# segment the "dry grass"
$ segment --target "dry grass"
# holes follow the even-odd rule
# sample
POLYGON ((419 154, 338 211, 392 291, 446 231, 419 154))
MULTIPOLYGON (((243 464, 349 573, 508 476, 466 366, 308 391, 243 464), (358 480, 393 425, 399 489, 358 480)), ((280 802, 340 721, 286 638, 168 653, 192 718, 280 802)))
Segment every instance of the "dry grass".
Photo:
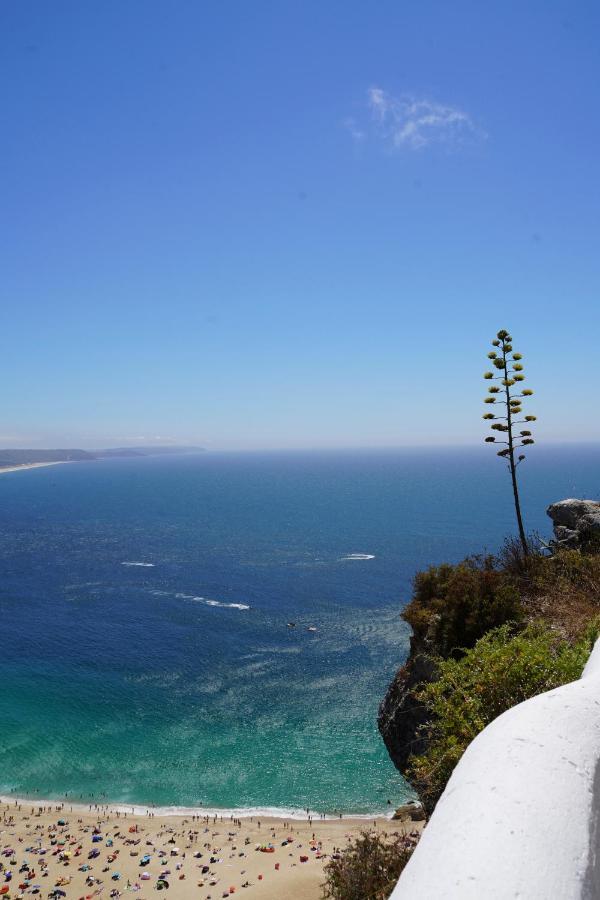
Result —
POLYGON ((566 638, 574 641, 583 633, 590 622, 600 614, 600 554, 587 554, 574 550, 561 550, 551 557, 533 556, 526 569, 520 576, 521 600, 526 618, 530 620, 542 619, 566 638))

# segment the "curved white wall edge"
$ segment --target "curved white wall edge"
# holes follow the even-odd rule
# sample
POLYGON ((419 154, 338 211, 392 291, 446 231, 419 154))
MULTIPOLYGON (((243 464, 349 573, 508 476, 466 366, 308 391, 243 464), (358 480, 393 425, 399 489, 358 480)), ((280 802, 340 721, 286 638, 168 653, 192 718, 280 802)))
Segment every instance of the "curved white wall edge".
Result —
POLYGON ((389 900, 586 900, 600 897, 600 640, 596 643, 581 679, 535 697, 503 713, 472 741, 455 769, 411 859, 389 900))

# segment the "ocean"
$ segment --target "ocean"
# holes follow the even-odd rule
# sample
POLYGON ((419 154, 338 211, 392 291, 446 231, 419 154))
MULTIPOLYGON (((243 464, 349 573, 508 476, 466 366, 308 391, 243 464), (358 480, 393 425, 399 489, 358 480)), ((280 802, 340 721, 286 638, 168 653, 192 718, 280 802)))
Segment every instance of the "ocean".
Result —
MULTIPOLYGON (((384 812, 411 793, 391 763, 376 728, 377 707, 408 650, 409 633, 399 614, 410 596, 411 579, 418 568, 499 547, 505 536, 515 532, 508 474, 489 448, 285 453, 209 453, 187 456, 116 459, 70 464, 0 475, 0 794, 157 807, 283 811, 310 809, 327 814, 384 812)), ((527 528, 550 536, 547 504, 568 496, 600 497, 598 446, 534 447, 521 470, 523 507, 527 528)))

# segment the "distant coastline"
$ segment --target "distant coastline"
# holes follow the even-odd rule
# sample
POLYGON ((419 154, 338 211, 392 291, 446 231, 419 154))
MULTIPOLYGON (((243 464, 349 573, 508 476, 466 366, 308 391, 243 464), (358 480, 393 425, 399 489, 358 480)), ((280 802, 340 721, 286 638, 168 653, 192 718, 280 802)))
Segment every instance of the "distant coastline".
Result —
POLYGON ((23 469, 29 469, 66 462, 81 461, 92 461, 100 459, 125 458, 132 458, 163 455, 177 455, 196 454, 204 452, 204 448, 192 446, 188 447, 142 446, 130 447, 108 448, 95 450, 69 449, 33 449, 11 448, 0 449, 0 472, 17 471, 23 469))
POLYGON ((27 463, 8 465, 4 465, 0 464, 0 474, 12 472, 62 464, 70 461, 67 460, 56 460, 52 461, 39 462, 31 463, 27 463))

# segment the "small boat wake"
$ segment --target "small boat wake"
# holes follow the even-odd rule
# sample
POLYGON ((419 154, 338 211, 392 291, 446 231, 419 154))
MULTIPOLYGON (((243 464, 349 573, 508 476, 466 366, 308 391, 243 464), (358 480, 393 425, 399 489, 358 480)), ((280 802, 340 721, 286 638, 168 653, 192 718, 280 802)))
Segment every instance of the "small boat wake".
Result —
POLYGON ((242 610, 246 610, 250 609, 250 605, 239 603, 228 603, 220 601, 200 598, 206 605, 216 607, 230 608, 242 610))
POLYGON ((155 564, 141 561, 125 561, 120 564, 128 567, 144 567, 142 568, 151 567, 155 567, 155 564))
POLYGON ((203 597, 179 593, 175 595, 178 599, 182 599, 191 602, 201 603, 208 606, 215 607, 237 609, 243 611, 251 609, 249 605, 241 603, 219 601, 203 597))
POLYGON ((375 554, 356 553, 352 553, 340 558, 340 561, 359 561, 370 560, 375 558, 375 554))

